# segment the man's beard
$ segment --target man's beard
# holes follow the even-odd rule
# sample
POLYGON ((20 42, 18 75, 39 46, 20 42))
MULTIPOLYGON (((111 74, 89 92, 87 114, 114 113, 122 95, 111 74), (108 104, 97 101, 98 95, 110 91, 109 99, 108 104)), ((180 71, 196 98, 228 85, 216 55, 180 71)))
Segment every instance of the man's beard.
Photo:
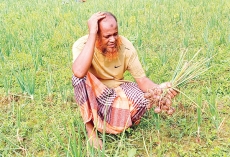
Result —
POLYGON ((117 40, 114 48, 108 48, 104 46, 101 44, 100 40, 96 40, 96 45, 95 43, 96 48, 100 51, 101 54, 105 56, 105 58, 109 61, 111 61, 118 58, 120 46, 121 44, 121 40, 119 36, 117 40))

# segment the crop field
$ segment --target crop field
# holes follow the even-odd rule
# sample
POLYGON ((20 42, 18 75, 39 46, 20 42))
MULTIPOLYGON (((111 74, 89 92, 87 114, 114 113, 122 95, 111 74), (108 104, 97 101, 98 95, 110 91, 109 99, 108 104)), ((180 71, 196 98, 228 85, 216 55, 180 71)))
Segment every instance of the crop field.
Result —
MULTIPOLYGON (((230 156, 230 39, 230 5, 229 0, 127 0, 88 0, 84 3, 73 0, 0 0, 0 157, 17 156, 101 156, 132 157, 173 156, 178 157, 202 156, 225 157, 230 156), (119 34, 128 38, 135 47, 147 76, 156 83, 160 83, 171 80, 174 73, 181 53, 187 51, 186 59, 191 59, 196 52, 200 51, 198 58, 205 58, 210 59, 204 64, 208 70, 180 87, 181 93, 172 101, 176 111, 171 117, 163 113, 157 114, 153 110, 149 110, 142 119, 140 124, 130 128, 121 134, 115 135, 100 133, 99 136, 103 141, 105 147, 101 151, 93 149, 89 146, 83 122, 80 114, 78 105, 75 101, 71 80, 72 76, 72 45, 80 37, 88 33, 87 20, 94 13, 100 11, 110 11, 118 18, 119 34)), ((134 80, 128 72, 125 75, 125 79, 134 80)))

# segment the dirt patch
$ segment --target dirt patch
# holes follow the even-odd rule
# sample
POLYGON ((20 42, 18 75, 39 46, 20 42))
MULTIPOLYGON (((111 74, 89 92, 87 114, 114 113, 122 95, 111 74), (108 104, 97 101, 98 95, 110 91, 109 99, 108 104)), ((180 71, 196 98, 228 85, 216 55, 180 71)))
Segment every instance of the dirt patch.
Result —
POLYGON ((4 96, 0 95, 0 107, 4 106, 11 103, 12 102, 18 102, 20 100, 20 96, 16 95, 12 95, 4 96))

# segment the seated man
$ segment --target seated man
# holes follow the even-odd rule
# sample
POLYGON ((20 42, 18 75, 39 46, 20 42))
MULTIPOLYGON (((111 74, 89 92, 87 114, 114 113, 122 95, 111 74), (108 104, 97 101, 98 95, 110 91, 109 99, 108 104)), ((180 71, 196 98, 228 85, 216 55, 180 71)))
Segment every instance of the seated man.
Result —
POLYGON ((159 102, 161 93, 161 90, 158 92, 154 92, 149 89, 161 89, 167 88, 167 98, 173 98, 178 93, 171 89, 170 83, 167 82, 159 85, 156 84, 146 77, 145 73, 138 58, 137 52, 130 41, 124 37, 118 34, 117 18, 111 13, 107 12, 99 12, 92 15, 88 21, 89 34, 78 39, 73 46, 73 64, 72 68, 73 72, 72 84, 73 84, 76 101, 79 104, 81 115, 85 124, 90 143, 95 147, 101 149, 102 145, 102 141, 96 138, 96 129, 101 132, 105 131, 107 133, 117 134, 122 132, 126 129, 134 124, 138 124, 147 109, 151 108, 154 102, 159 102), (127 69, 134 78, 136 83, 124 80, 124 74, 127 69))

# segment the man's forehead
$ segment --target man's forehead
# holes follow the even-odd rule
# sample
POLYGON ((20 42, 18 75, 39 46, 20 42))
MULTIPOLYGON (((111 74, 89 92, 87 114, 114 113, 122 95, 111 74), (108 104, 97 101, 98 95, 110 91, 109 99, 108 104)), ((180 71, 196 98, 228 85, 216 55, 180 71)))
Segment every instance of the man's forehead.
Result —
POLYGON ((113 19, 115 18, 109 15, 106 15, 106 17, 99 21, 99 24, 104 23, 113 23, 111 22, 116 23, 117 23, 115 19, 113 19))
POLYGON ((102 32, 104 29, 117 28, 117 23, 115 19, 111 16, 109 18, 109 16, 105 18, 100 21, 99 26, 102 32))

